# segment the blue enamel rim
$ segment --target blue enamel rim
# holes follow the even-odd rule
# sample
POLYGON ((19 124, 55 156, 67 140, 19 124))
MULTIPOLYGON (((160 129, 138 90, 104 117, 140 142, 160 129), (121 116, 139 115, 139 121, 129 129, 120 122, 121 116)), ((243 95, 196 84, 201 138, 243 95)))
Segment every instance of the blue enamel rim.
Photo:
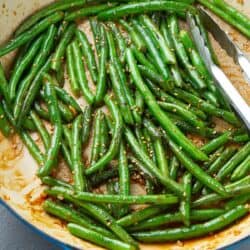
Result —
MULTIPOLYGON (((19 220, 26 226, 39 235, 44 239, 50 242, 63 249, 64 250, 71 250, 76 249, 69 245, 58 240, 39 229, 33 225, 31 224, 20 215, 11 208, 7 203, 0 199, 0 205, 2 205, 14 216, 19 220)), ((236 242, 224 247, 219 249, 220 250, 236 250, 240 249, 240 245, 244 242, 244 243, 247 242, 247 243, 250 247, 250 237, 248 236, 236 242)))
POLYGON ((5 202, 4 201, 0 199, 0 205, 3 205, 9 212, 26 226, 32 230, 34 232, 39 235, 44 239, 50 242, 63 249, 64 250, 71 250, 76 249, 69 245, 58 240, 46 233, 36 227, 30 223, 26 220, 13 209, 5 202))

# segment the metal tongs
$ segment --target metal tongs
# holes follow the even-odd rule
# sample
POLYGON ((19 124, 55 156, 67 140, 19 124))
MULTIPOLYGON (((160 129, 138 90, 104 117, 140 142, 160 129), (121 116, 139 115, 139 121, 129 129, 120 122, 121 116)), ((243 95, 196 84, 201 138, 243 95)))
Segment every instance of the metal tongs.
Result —
MULTIPOLYGON (((229 102, 236 112, 240 117, 250 132, 250 108, 246 102, 239 93, 225 74, 214 62, 211 54, 208 48, 204 38, 201 33, 200 30, 191 14, 187 13, 187 21, 193 38, 198 50, 202 57, 208 69, 211 73, 216 83, 223 95, 229 102)), ((199 8, 200 15, 203 22, 207 29, 211 32, 214 37, 219 43, 221 47, 225 49, 229 56, 233 57, 234 61, 241 67, 247 81, 250 85, 250 62, 247 57, 233 42, 228 35, 222 30, 218 24, 210 15, 207 11, 202 8, 199 8)))

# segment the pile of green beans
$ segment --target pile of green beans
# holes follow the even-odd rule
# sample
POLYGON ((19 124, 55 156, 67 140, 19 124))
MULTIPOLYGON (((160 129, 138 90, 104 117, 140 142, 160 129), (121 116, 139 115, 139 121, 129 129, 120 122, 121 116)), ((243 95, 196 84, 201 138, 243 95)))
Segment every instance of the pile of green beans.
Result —
MULTIPOLYGON (((137 250, 140 242, 151 243, 185 240, 207 235, 225 228, 248 213, 250 186, 250 135, 238 118, 221 96, 212 77, 187 30, 179 28, 179 20, 187 14, 195 18, 217 65, 218 60, 210 42, 209 37, 196 10, 195 1, 190 0, 128 1, 115 1, 109 2, 86 0, 59 0, 45 7, 26 19, 17 29, 12 39, 0 47, 0 58, 18 48, 14 64, 10 74, 6 74, 3 66, 0 62, 0 132, 7 138, 17 133, 39 166, 37 175, 46 187, 43 208, 47 213, 66 222, 68 231, 73 235, 105 248, 117 250, 137 250), (229 124, 231 130, 219 131, 213 122, 215 117, 229 124), (79 23, 89 17, 90 34, 82 30, 79 23), (58 165, 68 167, 68 179, 58 178, 66 173, 58 174, 58 165), (132 193, 134 182, 146 191, 143 195, 132 193), (148 206, 134 211, 135 204, 148 206), (34 140, 33 133, 37 133, 39 140, 34 140)), ((250 19, 221 0, 198 1, 250 38, 250 19)))

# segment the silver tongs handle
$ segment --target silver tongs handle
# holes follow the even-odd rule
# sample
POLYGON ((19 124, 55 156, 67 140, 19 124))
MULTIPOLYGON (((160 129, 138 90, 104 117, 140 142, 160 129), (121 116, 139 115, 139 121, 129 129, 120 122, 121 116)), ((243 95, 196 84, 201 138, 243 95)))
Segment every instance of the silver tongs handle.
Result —
POLYGON ((244 76, 246 79, 249 85, 250 83, 250 62, 248 58, 246 56, 241 50, 237 48, 238 56, 238 62, 240 66, 243 71, 244 76))
POLYGON ((250 132, 250 108, 248 105, 239 93, 225 74, 219 67, 214 64, 210 66, 210 68, 214 77, 217 82, 220 89, 224 95, 228 100, 237 113, 243 121, 250 132))

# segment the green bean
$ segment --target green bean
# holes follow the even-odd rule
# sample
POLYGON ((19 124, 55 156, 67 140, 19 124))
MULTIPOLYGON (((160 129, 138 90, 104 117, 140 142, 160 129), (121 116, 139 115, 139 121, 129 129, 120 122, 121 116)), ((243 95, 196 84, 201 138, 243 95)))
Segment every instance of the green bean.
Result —
POLYGON ((183 44, 179 41, 179 36, 178 38, 179 31, 178 22, 175 16, 173 15, 168 19, 169 31, 173 40, 175 50, 177 54, 177 56, 185 68, 185 69, 188 73, 189 77, 191 78, 195 88, 199 89, 203 89, 206 88, 206 84, 203 79, 202 79, 198 73, 192 66, 189 61, 189 59, 183 44))
POLYGON ((171 65, 170 69, 172 74, 173 79, 176 86, 177 87, 183 87, 183 83, 184 85, 183 81, 180 71, 177 65, 171 65))
POLYGON ((47 194, 54 197, 58 197, 58 195, 60 195, 65 199, 73 203, 78 206, 80 206, 83 210, 88 212, 92 217, 99 221, 112 231, 112 232, 122 240, 127 243, 137 246, 137 244, 131 236, 120 226, 116 223, 116 221, 110 214, 100 207, 91 203, 83 202, 76 200, 72 195, 72 190, 71 190, 64 188, 58 187, 54 187, 46 191, 47 194))
MULTIPOLYGON (((123 96, 124 102, 126 99, 127 105, 128 105, 130 110, 127 110, 126 116, 124 116, 125 121, 130 124, 133 124, 135 119, 136 124, 141 122, 141 118, 136 111, 135 109, 134 111, 135 106, 135 102, 130 89, 127 82, 126 76, 122 67, 121 61, 120 60, 116 52, 115 44, 114 43, 114 39, 112 35, 113 34, 109 32, 107 33, 108 37, 108 41, 109 45, 110 55, 111 62, 118 74, 117 79, 119 76, 120 80, 120 84, 119 87, 120 87, 120 91, 123 92, 124 98, 123 96)), ((112 77, 112 73, 114 73, 113 69, 112 72, 110 71, 112 83, 113 83, 114 77, 112 77)))
POLYGON ((170 49, 163 36, 155 24, 151 21, 149 17, 145 15, 141 15, 140 18, 140 20, 145 26, 149 31, 151 35, 154 39, 156 42, 157 46, 160 50, 162 54, 163 60, 168 64, 176 64, 176 60, 175 55, 170 49))
POLYGON ((250 140, 250 136, 246 133, 242 134, 240 134, 233 137, 233 141, 237 143, 244 143, 249 141, 250 140))
POLYGON ((27 52, 23 57, 22 60, 14 69, 10 79, 9 82, 10 99, 13 100, 14 100, 16 93, 16 89, 19 82, 25 70, 30 64, 34 58, 38 51, 40 47, 42 42, 44 39, 44 35, 42 35, 36 39, 30 47, 27 52))
POLYGON ((163 176, 165 177, 165 176, 169 177, 169 173, 168 162, 167 156, 166 156, 162 141, 161 139, 157 139, 154 143, 154 150, 155 152, 157 165, 162 173, 163 176))
MULTIPOLYGON (((145 220, 141 222, 136 225, 129 228, 129 231, 134 231, 151 230, 155 228, 159 228, 160 226, 169 224, 174 223, 182 222, 182 215, 179 211, 175 213, 169 213, 161 215, 145 220)), ((203 209, 199 210, 192 210, 190 214, 190 219, 193 221, 205 221, 216 218, 216 217, 221 215, 225 213, 225 210, 221 209, 203 209)))
POLYGON ((81 51, 77 41, 76 39, 73 43, 72 41, 72 48, 73 56, 75 63, 75 69, 76 79, 81 90, 86 100, 89 104, 93 104, 95 96, 94 98, 94 96, 89 88, 84 66, 81 55, 81 51))
POLYGON ((139 144, 135 138, 132 132, 127 128, 125 130, 125 137, 132 149, 135 154, 142 163, 143 163, 144 167, 151 175, 156 177, 166 188, 172 191, 182 198, 183 195, 183 189, 179 184, 168 177, 164 177, 161 172, 155 165, 144 150, 142 150, 139 144))
POLYGON ((41 9, 31 16, 30 16, 22 23, 21 24, 15 32, 15 34, 16 36, 22 33, 30 28, 34 25, 41 19, 55 12, 56 11, 61 11, 70 9, 68 8, 80 7, 84 5, 86 1, 78 0, 70 0, 72 1, 65 0, 61 0, 61 1, 53 3, 41 9))
POLYGON ((180 38, 187 52, 188 52, 193 65, 197 70, 201 76, 205 79, 207 86, 210 91, 207 91, 203 94, 206 99, 216 106, 219 106, 218 98, 218 90, 216 89, 214 81, 205 64, 204 61, 198 52, 193 41, 192 40, 188 32, 184 30, 180 30, 180 38))
POLYGON ((174 45, 173 40, 169 32, 168 27, 167 20, 166 18, 162 18, 160 26, 160 30, 168 46, 171 50, 174 50, 174 45))
POLYGON ((51 187, 55 186, 59 186, 64 187, 69 189, 73 189, 73 186, 68 183, 61 180, 57 179, 54 178, 49 176, 44 176, 46 177, 42 177, 41 179, 43 183, 44 184, 45 184, 51 187))
POLYGON ((210 206, 208 205, 211 205, 216 204, 221 201, 234 197, 237 197, 244 194, 249 194, 250 190, 250 186, 249 184, 247 185, 240 185, 237 187, 232 188, 228 188, 228 184, 226 187, 226 189, 229 193, 229 195, 225 198, 224 198, 221 196, 213 193, 205 195, 198 199, 194 201, 193 200, 192 207, 210 206))
POLYGON ((217 98, 215 94, 216 93, 214 93, 210 91, 205 91, 203 94, 203 96, 206 100, 207 101, 216 107, 219 107, 220 105, 220 103, 219 103, 217 98))
POLYGON ((148 80, 146 81, 147 85, 154 94, 155 95, 164 102, 167 102, 176 104, 191 111, 195 114, 200 118, 203 120, 206 120, 207 118, 206 114, 198 108, 192 106, 188 104, 186 104, 178 99, 172 96, 171 95, 164 92, 159 88, 154 85, 151 81, 148 80))
POLYGON ((94 84, 95 83, 97 82, 97 67, 95 59, 94 53, 86 35, 86 34, 78 29, 76 31, 76 36, 80 44, 81 50, 84 57, 86 61, 87 66, 94 84))
MULTIPOLYGON (((144 163, 143 165, 143 162, 139 160, 135 157, 131 155, 128 155, 128 158, 130 162, 140 170, 139 174, 143 176, 146 182, 147 181, 148 181, 152 183, 152 185, 156 184, 156 181, 154 176, 147 168, 147 166, 146 168, 144 163)), ((146 152, 148 151, 144 150, 143 149, 144 153, 148 153, 146 152)), ((151 160, 150 157, 149 159, 151 160)), ((140 144, 139 146, 141 146, 140 144)))
MULTIPOLYGON (((26 131, 22 130, 20 132, 19 130, 20 136, 21 138, 24 143, 28 149, 28 150, 32 156, 36 161, 39 165, 43 165, 44 161, 44 157, 42 153, 37 145, 31 136, 26 131)), ((16 129, 14 117, 13 117, 7 104, 5 101, 2 101, 2 106, 5 114, 12 126, 16 129)))
POLYGON ((154 65, 146 58, 144 54, 140 51, 133 45, 131 46, 131 50, 132 50, 135 57, 137 61, 145 67, 151 70, 152 71, 157 71, 154 65))
POLYGON ((110 144, 110 146, 106 154, 102 157, 94 164, 89 168, 86 170, 86 174, 88 175, 92 174, 97 171, 104 168, 116 155, 119 149, 119 148, 116 146, 120 144, 121 137, 123 124, 121 116, 117 106, 111 99, 109 96, 105 96, 104 100, 109 109, 112 114, 115 124, 112 140, 110 144))
POLYGON ((72 132, 70 128, 66 125, 63 125, 63 133, 64 139, 68 147, 72 150, 72 132))
POLYGON ((1 93, 9 105, 10 101, 10 97, 8 91, 9 87, 6 79, 3 67, 0 61, 0 95, 1 93))
POLYGON ((220 17, 228 23, 235 27, 237 29, 243 34, 250 38, 250 34, 249 27, 246 27, 244 22, 244 25, 240 22, 235 19, 236 18, 232 16, 227 12, 229 11, 226 11, 220 7, 215 6, 214 3, 210 2, 211 1, 198 0, 198 2, 206 7, 218 16, 220 17))
POLYGON ((247 133, 246 129, 243 127, 242 127, 235 129, 233 132, 233 136, 235 136, 245 133, 247 133))
POLYGON ((101 45, 100 42, 101 38, 100 33, 100 24, 96 18, 90 18, 90 21, 89 19, 91 29, 94 39, 95 48, 98 55, 100 52, 101 45))
POLYGON ((82 134, 82 141, 83 145, 87 144, 88 141, 90 136, 91 123, 92 119, 91 120, 92 116, 92 110, 90 106, 86 106, 83 113, 83 117, 82 134))
POLYGON ((47 121, 49 121, 49 115, 48 111, 43 108, 38 102, 35 102, 34 107, 34 109, 39 117, 47 121))
POLYGON ((192 191, 191 188, 192 175, 189 173, 188 173, 184 175, 182 180, 185 194, 186 194, 186 197, 181 201, 180 206, 180 212, 184 225, 188 227, 190 226, 191 208, 191 195, 192 191))
MULTIPOLYGON (((108 44, 109 50, 109 58, 111 62, 115 62, 117 58, 117 52, 115 44, 115 41, 113 33, 111 33, 108 29, 106 32, 108 44)), ((121 75, 120 76, 121 78, 121 75)))
POLYGON ((10 124, 10 125, 14 127, 15 130, 17 130, 14 118, 12 114, 11 109, 7 102, 5 102, 7 101, 3 99, 2 101, 1 99, 1 103, 0 108, 2 117, 5 117, 10 124))
POLYGON ((0 130, 2 134, 6 137, 9 137, 12 131, 12 129, 4 112, 3 108, 2 108, 0 104, 0 130))
MULTIPOLYGON (((197 116, 190 111, 179 106, 180 105, 169 103, 159 102, 157 103, 161 106, 160 107, 167 111, 174 113, 175 113, 181 117, 181 118, 189 123, 193 126, 198 130, 201 130, 201 134, 204 134, 205 132, 206 125, 203 121, 199 120, 197 116)), ((203 150, 207 155, 209 153, 203 150)))
POLYGON ((141 34, 138 33, 135 28, 134 25, 132 25, 128 23, 124 20, 120 19, 122 20, 119 20, 119 23, 125 28, 129 35, 129 37, 135 45, 135 47, 139 54, 141 51, 145 51, 146 49, 146 45, 141 34))
MULTIPOLYGON (((218 153, 216 152, 215 154, 217 158, 215 159, 211 158, 210 164, 208 164, 208 168, 206 172, 211 175, 213 175, 218 172, 218 171, 223 165, 228 160, 232 157, 236 150, 237 149, 235 149, 231 147, 227 147, 222 153, 218 152, 218 153)), ((196 181, 193 187, 193 193, 198 193, 196 192, 200 191, 203 186, 199 181, 196 181)))
POLYGON ((42 83, 43 74, 49 71, 51 60, 51 55, 44 64, 36 75, 31 84, 23 102, 20 113, 19 118, 17 122, 17 126, 19 126, 20 123, 22 123, 24 117, 29 113, 35 99, 38 94, 41 87, 42 83))
POLYGON ((229 225, 233 222, 239 219, 248 213, 248 209, 243 206, 239 206, 235 208, 203 224, 194 225, 188 228, 184 228, 170 229, 154 231, 133 233, 132 235, 139 240, 143 242, 160 242, 173 241, 198 237, 205 235, 211 232, 217 231, 229 225))
MULTIPOLYGON (((66 78, 64 72, 64 64, 60 64, 59 66, 59 70, 58 71, 54 73, 54 77, 58 83, 58 84, 60 87, 64 87, 66 78)), ((65 56, 64 58, 66 57, 66 53, 65 52, 65 56)))
POLYGON ((70 149, 69 151, 68 147, 64 141, 62 141, 61 150, 62 153, 65 161, 71 171, 73 171, 73 165, 72 163, 70 149))
POLYGON ((74 24, 70 24, 63 32, 63 33, 61 36, 61 38, 57 47, 52 58, 51 69, 55 70, 57 72, 59 71, 61 64, 64 58, 64 56, 66 49, 67 46, 71 40, 74 34, 76 27, 76 25, 74 24))
MULTIPOLYGON (((70 122, 74 119, 75 115, 71 110, 70 108, 60 101, 58 101, 58 105, 59 109, 62 119, 66 122, 70 122)), ((42 98, 45 100, 45 95, 43 89, 40 93, 42 98)), ((48 79, 51 83, 53 79, 50 76, 49 78, 45 78, 43 79, 48 79)))
POLYGON ((92 202, 97 203, 101 203, 122 204, 129 204, 127 205, 134 204, 160 204, 158 205, 165 204, 175 204, 178 202, 178 198, 175 196, 166 194, 162 195, 120 195, 96 194, 84 192, 76 192, 75 196, 78 200, 92 202))
POLYGON ((134 225, 140 222, 150 218, 166 210, 166 206, 162 207, 158 206, 151 206, 134 212, 125 216, 118 220, 117 221, 117 222, 120 226, 127 227, 134 225))
MULTIPOLYGON (((22 61, 24 57, 27 53, 31 45, 32 41, 29 42, 19 48, 18 50, 17 57, 16 55, 13 69, 15 69, 19 66, 22 61)), ((11 69, 11 74, 16 71, 12 70, 11 69)))
POLYGON ((109 137, 109 129, 107 123, 106 116, 105 113, 102 121, 100 137, 101 137, 100 140, 100 149, 99 156, 100 158, 107 152, 108 146, 110 142, 109 137))
POLYGON ((166 82, 161 75, 158 74, 158 72, 156 72, 142 65, 138 65, 138 67, 141 73, 144 77, 149 79, 160 86, 161 88, 166 89, 166 82))
POLYGON ((117 99, 118 99, 121 112, 122 115, 126 123, 131 124, 133 124, 134 123, 132 114, 130 110, 129 104, 124 91, 121 80, 120 81, 119 76, 115 66, 112 64, 110 64, 109 67, 109 72, 112 83, 112 86, 115 93, 117 99))
POLYGON ((71 234, 75 235, 75 236, 91 242, 98 245, 106 248, 112 250, 136 250, 137 248, 132 245, 128 245, 128 244, 123 242, 106 236, 93 230, 88 229, 77 224, 75 224, 71 223, 67 225, 67 227, 71 234))
POLYGON ((34 60, 30 71, 26 77, 21 82, 15 99, 13 111, 14 117, 16 120, 18 119, 22 109, 22 105, 28 90, 32 82, 43 65, 46 61, 51 50, 53 46, 54 40, 56 33, 57 30, 55 25, 52 25, 45 34, 43 42, 42 42, 40 50, 38 54, 34 60))
POLYGON ((59 101, 58 104, 59 110, 61 114, 62 119, 66 122, 70 122, 74 119, 75 115, 70 108, 63 103, 59 101))
POLYGON ((155 12, 151 14, 150 17, 151 18, 154 25, 158 28, 159 28, 161 15, 159 12, 155 12))
POLYGON ((145 190, 148 195, 151 195, 155 193, 155 186, 153 182, 149 179, 145 179, 145 190))
POLYGON ((218 137, 212 140, 206 144, 201 147, 201 150, 207 154, 209 154, 213 152, 228 142, 231 136, 231 132, 229 131, 227 131, 218 137))
POLYGON ((148 152, 148 150, 145 139, 143 133, 143 131, 141 127, 136 127, 135 129, 135 133, 137 140, 141 147, 145 152, 148 152))
POLYGON ((231 181, 235 181, 240 179, 247 175, 250 169, 250 155, 248 156, 247 156, 245 160, 238 166, 237 167, 234 171, 231 177, 231 181))
POLYGON ((43 204, 43 208, 46 212, 55 216, 68 222, 75 223, 76 223, 81 226, 88 228, 103 235, 107 237, 114 238, 114 235, 109 231, 101 227, 94 225, 90 219, 86 216, 71 208, 61 203, 48 200, 46 200, 43 204))
POLYGON ((135 92, 135 109, 140 117, 141 115, 142 117, 142 115, 144 111, 144 100, 141 94, 137 89, 135 92))
POLYGON ((53 135, 51 139, 50 146, 47 152, 44 164, 39 170, 37 174, 41 177, 43 177, 50 174, 50 173, 53 168, 59 152, 60 147, 60 143, 62 135, 62 128, 60 112, 59 111, 57 98, 53 83, 47 82, 45 84, 45 96, 49 111, 51 122, 54 126, 54 131, 53 135))
MULTIPOLYGON (((119 162, 118 166, 119 170, 119 194, 122 195, 129 195, 130 193, 130 175, 128 167, 128 163, 126 150, 123 141, 120 146, 119 158, 119 162)), ((126 207, 119 208, 122 209, 121 214, 122 215, 126 214, 128 210, 128 207, 124 206, 126 207)))
POLYGON ((239 122, 237 118, 234 113, 218 108, 205 101, 198 97, 178 88, 175 88, 174 92, 174 96, 194 106, 194 107, 198 107, 203 111, 211 115, 213 115, 219 117, 223 119, 229 123, 235 125, 239 125, 239 122))
POLYGON ((173 156, 170 161, 169 166, 169 174, 171 178, 171 179, 176 180, 178 175, 178 171, 180 166, 178 159, 174 156, 173 156))
POLYGON ((73 21, 80 18, 84 17, 98 14, 98 13, 107 9, 109 9, 117 5, 116 3, 105 3, 103 4, 102 4, 94 6, 86 7, 70 12, 66 14, 64 20, 69 21, 73 21))
POLYGON ((70 44, 67 46, 66 53, 67 71, 69 76, 70 84, 71 89, 74 95, 79 95, 80 89, 79 82, 78 84, 77 78, 75 61, 73 53, 73 46, 74 45, 70 44))
MULTIPOLYGON (((116 219, 120 218, 120 214, 121 210, 117 204, 102 204, 112 216, 116 219)), ((118 183, 116 180, 111 180, 106 184, 107 194, 110 195, 117 195, 119 192, 119 186, 117 189, 118 183)))
MULTIPOLYGON (((243 178, 237 181, 227 184, 226 187, 230 192, 232 190, 230 189, 238 188, 240 186, 249 185, 250 183, 250 176, 246 175, 248 176, 246 176, 243 178)), ((245 187, 246 191, 247 189, 247 187, 245 187)), ((243 189, 244 190, 244 186, 243 189)), ((237 193, 237 190, 236 191, 237 193)))
POLYGON ((69 26, 69 22, 67 22, 63 20, 59 25, 57 35, 56 37, 57 39, 58 42, 62 37, 65 31, 68 27, 69 26))
POLYGON ((151 120, 147 118, 143 118, 143 124, 145 128, 153 139, 153 140, 160 139, 162 136, 160 129, 156 127, 152 121, 151 120))
POLYGON ((37 114, 33 111, 31 111, 30 115, 41 137, 46 150, 48 150, 48 149, 50 145, 50 136, 47 130, 37 114))
MULTIPOLYGON (((114 177, 118 177, 118 169, 112 166, 112 168, 101 172, 91 176, 90 179, 91 186, 94 188, 102 184, 108 183, 107 182, 108 180, 114 178, 114 177)), ((129 168, 129 172, 132 173, 136 172, 136 170, 134 166, 133 165, 129 165, 128 168, 129 168)))
POLYGON ((34 123, 31 118, 31 117, 28 116, 27 119, 24 120, 22 124, 22 127, 27 130, 32 132, 36 131, 36 127, 34 123))
POLYGON ((0 48, 0 56, 3 56, 8 53, 19 47, 32 39, 45 30, 50 26, 58 22, 62 19, 64 15, 63 12, 55 12, 55 13, 47 17, 38 23, 33 27, 29 30, 19 35, 11 40, 6 44, 0 48))
POLYGON ((203 131, 194 127, 182 119, 178 116, 171 113, 167 113, 166 111, 166 113, 168 116, 176 126, 182 130, 182 131, 187 132, 193 134, 199 135, 203 137, 214 138, 217 134, 218 133, 214 130, 210 128, 205 128, 205 130, 203 131))
POLYGON ((178 3, 174 1, 146 1, 144 2, 140 2, 130 3, 118 6, 113 8, 109 10, 106 10, 98 14, 98 19, 102 20, 106 20, 117 19, 117 18, 133 14, 137 14, 156 11, 180 12, 185 12, 189 6, 188 4, 182 3, 178 3))
POLYGON ((98 161, 100 156, 101 138, 101 134, 102 126, 104 119, 104 115, 102 111, 100 110, 98 110, 95 116, 94 121, 93 130, 94 132, 93 137, 93 141, 91 149, 91 151, 90 166, 94 164, 98 161))
POLYGON ((58 96, 65 104, 70 106, 74 108, 76 111, 81 112, 82 110, 81 108, 75 99, 65 90, 57 86, 55 86, 56 93, 58 96))
POLYGON ((43 76, 44 79, 50 79, 48 80, 52 82, 50 83, 52 83, 56 86, 60 86, 58 81, 55 75, 54 74, 44 73, 43 76))
POLYGON ((157 164, 156 154, 154 146, 154 141, 152 137, 151 138, 150 134, 146 128, 143 128, 143 131, 144 139, 147 149, 147 151, 146 151, 156 166, 157 164))
POLYGON ((79 115, 74 121, 72 125, 72 160, 73 170, 74 186, 76 191, 85 191, 88 189, 87 186, 87 180, 84 173, 84 167, 82 159, 82 141, 81 137, 82 133, 82 115, 79 115))
POLYGON ((246 177, 240 180, 230 184, 227 184, 225 187, 228 192, 228 195, 225 197, 223 197, 217 194, 213 193, 205 195, 198 199, 194 201, 193 200, 192 207, 208 206, 212 204, 217 203, 228 198, 238 196, 236 195, 241 195, 245 194, 249 192, 249 188, 250 180, 249 176, 246 177))
POLYGON ((202 58, 199 54, 193 41, 191 37, 187 31, 185 30, 181 30, 179 34, 180 39, 182 42, 187 52, 189 53, 191 61, 192 61, 194 66, 197 67, 198 72, 204 77, 207 77, 207 74, 209 74, 208 70, 207 70, 204 62, 202 58), (197 64, 195 63, 193 62, 197 62, 197 64), (193 60, 194 59, 196 60, 193 60))
POLYGON ((205 43, 209 50, 212 56, 214 62, 218 65, 219 65, 219 62, 214 50, 211 44, 211 43, 208 33, 203 24, 199 14, 194 12, 195 13, 189 12, 188 13, 192 15, 195 20, 197 25, 198 26, 201 33, 205 41, 205 43))
POLYGON ((166 82, 166 88, 171 88, 171 82, 172 80, 170 76, 170 73, 165 64, 157 47, 154 43, 154 41, 147 29, 141 25, 136 19, 132 20, 132 24, 133 24, 136 30, 143 38, 149 52, 154 61, 155 66, 159 72, 163 77, 166 82))
POLYGON ((234 170, 237 166, 239 164, 250 154, 250 142, 248 142, 245 146, 240 149, 227 163, 221 168, 216 177, 218 180, 222 180, 234 171, 234 170))
POLYGON ((43 166, 44 162, 44 156, 37 145, 33 139, 29 134, 24 131, 23 130, 20 134, 21 139, 28 149, 28 150, 32 156, 36 161, 39 165, 43 166))
POLYGON ((113 33, 115 37, 117 46, 119 50, 119 55, 121 63, 124 64, 125 58, 125 51, 127 47, 127 45, 125 39, 118 28, 116 26, 114 23, 110 23, 109 26, 110 26, 113 33))
POLYGON ((223 196, 227 195, 227 193, 224 188, 218 181, 214 179, 210 176, 194 162, 188 157, 186 155, 178 145, 176 145, 171 139, 169 140, 168 138, 169 144, 171 149, 179 160, 190 173, 194 176, 201 182, 206 186, 211 189, 217 193, 221 194, 223 196))
POLYGON ((209 159, 208 161, 204 163, 204 167, 208 169, 208 172, 212 174, 213 173, 217 172, 220 167, 229 159, 230 159, 232 155, 236 152, 236 148, 232 147, 225 148, 224 146, 223 146, 218 149, 211 155, 210 154, 209 159))
POLYGON ((155 98, 151 92, 148 88, 144 83, 141 77, 139 70, 137 66, 131 50, 127 48, 126 56, 127 62, 129 66, 134 83, 139 90, 143 96, 150 110, 153 115, 158 121, 170 136, 186 151, 194 158, 198 160, 206 160, 207 156, 194 146, 181 132, 171 121, 160 108, 155 99, 155 98))
POLYGON ((100 31, 101 41, 98 41, 99 46, 100 48, 99 61, 99 70, 97 84, 95 99, 95 102, 98 106, 103 100, 106 92, 107 86, 107 75, 106 70, 108 58, 108 52, 107 35, 104 27, 101 24, 100 29, 100 31))
POLYGON ((247 16, 240 12, 235 8, 229 5, 229 4, 222 0, 214 0, 215 5, 216 5, 224 10, 225 10, 225 12, 234 18, 235 18, 235 21, 238 21, 242 23, 245 27, 250 28, 249 19, 247 16))
POLYGON ((243 205, 247 203, 248 201, 249 203, 250 197, 248 193, 246 194, 244 194, 234 198, 227 202, 225 206, 225 209, 229 210, 234 208, 239 205, 243 205))

